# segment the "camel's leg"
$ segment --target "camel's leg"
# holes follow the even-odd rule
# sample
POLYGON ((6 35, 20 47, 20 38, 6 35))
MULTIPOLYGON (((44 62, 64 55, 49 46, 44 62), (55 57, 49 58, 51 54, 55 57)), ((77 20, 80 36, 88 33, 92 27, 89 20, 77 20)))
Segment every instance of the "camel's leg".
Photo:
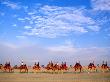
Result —
POLYGON ((83 68, 80 68, 80 73, 82 69, 83 68))
POLYGON ((20 68, 20 72, 21 74, 21 70, 20 68))
POLYGON ((76 73, 76 69, 75 67, 75 71, 76 73))
POLYGON ((9 67, 9 72, 11 72, 10 68, 9 67))
POLYGON ((27 68, 27 72, 28 74, 28 70, 27 68))

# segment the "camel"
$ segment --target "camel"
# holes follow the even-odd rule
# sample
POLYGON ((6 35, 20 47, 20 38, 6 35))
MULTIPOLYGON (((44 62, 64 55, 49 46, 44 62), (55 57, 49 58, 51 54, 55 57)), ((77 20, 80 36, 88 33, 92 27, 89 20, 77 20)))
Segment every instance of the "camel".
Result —
POLYGON ((104 72, 105 69, 105 71, 110 70, 110 68, 107 63, 107 60, 104 64, 104 60, 101 66, 101 68, 104 72))
POLYGON ((3 70, 6 72, 14 72, 14 70, 11 66, 9 61, 9 63, 5 62, 7 63, 3 66, 3 70))
POLYGON ((28 73, 28 68, 26 64, 25 64, 23 65, 22 65, 19 67, 20 71, 21 74, 23 72, 26 73, 24 72, 28 73))
POLYGON ((91 71, 95 71, 93 70, 97 71, 96 67, 94 63, 94 60, 92 64, 91 62, 88 66, 88 69, 91 71))
POLYGON ((75 71, 79 70, 81 72, 82 71, 82 67, 80 63, 81 62, 77 63, 77 61, 73 68, 75 69, 75 71))
POLYGON ((39 61, 36 65, 36 61, 33 67, 33 70, 36 71, 37 71, 41 70, 41 66, 40 68, 39 61))

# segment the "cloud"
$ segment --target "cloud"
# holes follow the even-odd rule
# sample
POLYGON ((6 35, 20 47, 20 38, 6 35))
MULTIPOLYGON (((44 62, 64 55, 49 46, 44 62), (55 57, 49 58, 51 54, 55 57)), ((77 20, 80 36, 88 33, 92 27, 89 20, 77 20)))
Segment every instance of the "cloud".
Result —
MULTIPOLYGON (((19 18, 17 19, 21 22, 25 22, 23 23, 28 22, 32 28, 31 28, 27 30, 25 30, 24 34, 27 35, 31 36, 35 36, 49 38, 55 38, 63 36, 67 36, 72 33, 78 33, 83 34, 88 32, 91 31, 95 32, 100 30, 100 27, 96 24, 95 20, 90 17, 86 16, 85 13, 85 9, 83 8, 78 8, 78 9, 74 7, 63 7, 53 6, 45 5, 43 6, 39 6, 37 9, 33 8, 32 11, 28 11, 27 14, 27 16, 23 18, 19 18)), ((27 26, 26 24, 25 26, 27 26)))
POLYGON ((6 6, 11 8, 14 9, 20 9, 21 8, 20 5, 19 5, 16 3, 9 1, 3 1, 2 4, 6 5, 6 6))
POLYGON ((19 21, 24 21, 26 19, 22 18, 18 18, 19 21))
POLYGON ((33 27, 29 26, 24 26, 25 29, 31 29, 33 27))
POLYGON ((110 10, 110 0, 91 0, 92 6, 94 10, 110 10))
POLYGON ((18 25, 16 24, 11 25, 15 27, 18 25))
POLYGON ((16 38, 25 39, 27 37, 25 36, 16 36, 16 38))

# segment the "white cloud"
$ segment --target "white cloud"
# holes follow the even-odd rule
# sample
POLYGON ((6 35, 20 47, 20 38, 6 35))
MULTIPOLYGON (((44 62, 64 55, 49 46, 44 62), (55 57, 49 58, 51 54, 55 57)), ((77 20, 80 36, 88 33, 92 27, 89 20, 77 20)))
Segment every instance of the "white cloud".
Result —
POLYGON ((19 36, 16 36, 16 38, 21 39, 26 39, 26 36, 21 36, 23 35, 19 36))
POLYGON ((6 6, 11 8, 14 9, 20 9, 21 8, 20 5, 19 5, 16 3, 9 1, 5 1, 1 3, 5 5, 6 5, 6 6))
POLYGON ((22 21, 26 20, 23 18, 18 18, 18 20, 22 21))
MULTIPOLYGON (((31 27, 29 31, 29 29, 24 32, 25 35, 31 35, 35 36, 34 35, 39 37, 54 38, 62 36, 67 36, 72 33, 79 33, 81 34, 89 32, 89 30, 94 31, 92 32, 99 31, 100 29, 100 28, 96 23, 91 17, 85 16, 85 9, 83 8, 79 8, 79 9, 72 7, 65 7, 51 6, 46 5, 42 6, 38 7, 40 8, 34 9, 33 7, 32 11, 28 11, 27 14, 29 15, 23 18, 18 18, 19 21, 28 22, 32 28, 31 27)), ((25 26, 27 26, 26 24, 25 26)))
POLYGON ((30 24, 32 24, 32 22, 30 18, 28 17, 22 18, 18 17, 17 20, 21 22, 24 22, 29 21, 30 24))
POLYGON ((28 6, 22 6, 22 7, 26 13, 28 10, 28 6))
POLYGON ((34 12, 28 12, 28 15, 32 15, 36 13, 34 12))
POLYGON ((12 26, 16 27, 18 25, 14 24, 12 26))
POLYGON ((92 6, 94 10, 110 10, 110 0, 91 0, 92 6))
POLYGON ((25 29, 31 29, 33 27, 29 26, 24 26, 25 29))
POLYGON ((88 29, 90 29, 94 31, 99 31, 101 27, 97 26, 93 26, 95 25, 91 26, 88 26, 88 29))

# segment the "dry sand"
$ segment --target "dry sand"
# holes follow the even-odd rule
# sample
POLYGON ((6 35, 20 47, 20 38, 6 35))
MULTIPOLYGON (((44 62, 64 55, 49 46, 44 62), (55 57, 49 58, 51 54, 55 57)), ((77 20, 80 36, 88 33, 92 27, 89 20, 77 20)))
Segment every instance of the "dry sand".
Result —
POLYGON ((1 71, 0 76, 0 82, 110 82, 110 72, 106 73, 88 73, 90 74, 86 73, 71 73, 57 74, 42 73, 18 73, 20 72, 14 73, 2 73, 1 71))

